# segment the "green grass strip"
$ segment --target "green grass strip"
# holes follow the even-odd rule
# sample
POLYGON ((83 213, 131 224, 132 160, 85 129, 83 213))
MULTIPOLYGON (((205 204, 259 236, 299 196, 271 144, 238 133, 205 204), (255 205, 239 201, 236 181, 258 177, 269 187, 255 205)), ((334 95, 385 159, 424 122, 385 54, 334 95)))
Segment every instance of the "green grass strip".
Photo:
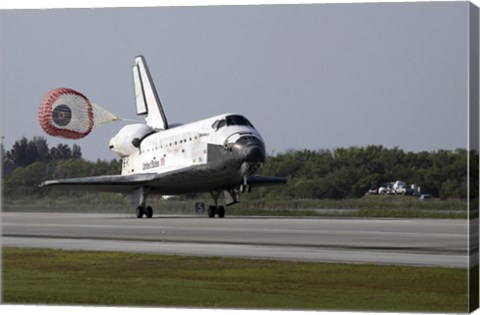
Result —
MULTIPOLYGON (((241 203, 226 208, 227 216, 234 215, 242 216, 249 215, 276 216, 311 216, 324 217, 328 216, 343 217, 383 217, 406 218, 436 218, 467 219, 467 201, 458 199, 446 200, 435 199, 428 202, 419 201, 417 196, 376 195, 353 199, 329 200, 330 199, 276 200, 251 199, 249 194, 242 196, 241 203)), ((134 214, 134 207, 132 207, 130 198, 126 198, 116 194, 100 193, 93 193, 78 195, 74 192, 68 192, 68 195, 55 198, 34 198, 27 196, 20 198, 12 198, 5 196, 3 203, 3 211, 12 212, 69 212, 112 213, 127 213, 134 214)), ((195 199, 181 200, 183 199, 167 200, 153 197, 149 199, 149 203, 153 208, 155 214, 195 214, 195 201, 203 201, 207 207, 212 203, 210 195, 204 194, 195 199)), ((471 217, 478 217, 478 210, 471 213, 471 217)))
POLYGON ((467 269, 462 269, 348 264, 334 264, 242 259, 155 255, 106 252, 66 251, 60 250, 3 248, 3 302, 10 304, 102 305, 110 305, 218 308, 346 310, 446 312, 468 312, 467 269))

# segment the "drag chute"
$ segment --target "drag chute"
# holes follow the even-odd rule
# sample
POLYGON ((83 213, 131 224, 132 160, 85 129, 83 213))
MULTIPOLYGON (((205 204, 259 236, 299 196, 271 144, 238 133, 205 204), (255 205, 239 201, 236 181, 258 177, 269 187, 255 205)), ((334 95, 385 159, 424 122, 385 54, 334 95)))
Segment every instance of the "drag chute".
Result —
POLYGON ((70 88, 57 88, 46 94, 39 107, 38 116, 41 127, 49 135, 72 139, 79 139, 88 135, 94 127, 113 121, 119 120, 120 118, 103 108, 90 102, 88 98, 82 94, 70 88))

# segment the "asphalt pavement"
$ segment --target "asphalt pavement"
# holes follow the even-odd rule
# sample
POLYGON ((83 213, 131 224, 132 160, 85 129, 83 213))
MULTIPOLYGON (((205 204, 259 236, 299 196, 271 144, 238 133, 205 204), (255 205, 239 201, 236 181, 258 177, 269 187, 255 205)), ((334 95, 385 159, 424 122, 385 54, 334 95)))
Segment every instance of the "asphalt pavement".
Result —
MULTIPOLYGON (((96 214, 46 213, 2 213, 2 246, 63 249, 72 250, 93 250, 185 255, 215 256, 324 262, 361 263, 468 268, 468 221, 461 219, 381 219, 359 218, 283 217, 232 217, 210 219, 206 217, 165 215, 147 219, 136 219, 133 214, 96 214)), ((478 252, 475 257, 474 261, 478 261, 478 252)))

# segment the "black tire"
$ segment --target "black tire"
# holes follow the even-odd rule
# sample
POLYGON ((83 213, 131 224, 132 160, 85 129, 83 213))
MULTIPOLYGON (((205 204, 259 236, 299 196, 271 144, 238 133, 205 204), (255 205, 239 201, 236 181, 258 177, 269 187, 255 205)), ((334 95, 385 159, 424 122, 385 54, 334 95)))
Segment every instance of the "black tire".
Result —
POLYGON ((136 209, 136 217, 138 218, 142 218, 143 216, 145 211, 143 207, 139 206, 136 209))
POLYGON ((153 216, 153 210, 151 206, 147 206, 146 211, 145 209, 146 217, 148 218, 152 218, 153 216))
POLYGON ((217 210, 217 213, 219 218, 223 218, 225 215, 225 208, 223 206, 219 206, 217 210))
POLYGON ((216 208, 214 206, 210 206, 208 209, 208 217, 211 218, 215 217, 216 212, 216 208))

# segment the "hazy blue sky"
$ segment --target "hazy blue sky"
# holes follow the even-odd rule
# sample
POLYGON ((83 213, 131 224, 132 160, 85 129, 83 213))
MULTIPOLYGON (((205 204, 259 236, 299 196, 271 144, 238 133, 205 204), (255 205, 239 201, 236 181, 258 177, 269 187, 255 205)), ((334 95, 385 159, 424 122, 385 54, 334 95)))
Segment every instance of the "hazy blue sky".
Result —
POLYGON ((108 141, 126 122, 99 127, 84 139, 75 141, 56 138, 44 134, 37 120, 38 105, 46 92, 57 87, 70 87, 84 93, 94 102, 123 117, 136 119, 131 71, 134 57, 139 54, 145 55, 169 121, 186 123, 225 112, 238 112, 246 115, 263 135, 269 152, 281 152, 288 149, 319 149, 377 144, 411 151, 463 148, 467 147, 468 2, 444 3, 333 4, 214 7, 25 10, 7 10, 1 12, 1 73, 2 131, 7 149, 22 136, 44 135, 52 146, 60 142, 81 145, 85 158, 117 158, 108 148, 108 141))

